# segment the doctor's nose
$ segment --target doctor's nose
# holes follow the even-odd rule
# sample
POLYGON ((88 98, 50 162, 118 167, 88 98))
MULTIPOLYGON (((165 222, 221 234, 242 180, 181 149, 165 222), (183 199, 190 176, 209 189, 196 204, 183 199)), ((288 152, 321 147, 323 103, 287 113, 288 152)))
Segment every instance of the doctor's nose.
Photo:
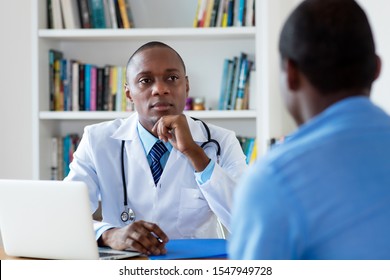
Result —
POLYGON ((160 80, 156 80, 153 86, 152 90, 152 94, 155 95, 160 95, 167 94, 169 93, 169 89, 167 85, 164 81, 160 80))

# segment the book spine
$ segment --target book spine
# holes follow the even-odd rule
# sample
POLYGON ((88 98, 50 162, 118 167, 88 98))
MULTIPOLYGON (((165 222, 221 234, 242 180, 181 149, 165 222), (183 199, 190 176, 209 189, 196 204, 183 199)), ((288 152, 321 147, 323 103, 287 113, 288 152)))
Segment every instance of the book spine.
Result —
POLYGON ((225 59, 224 61, 222 75, 221 83, 220 96, 218 109, 221 110, 225 110, 224 106, 225 102, 227 89, 227 85, 229 69, 231 67, 232 61, 229 59, 225 59))
POLYGON ((103 0, 89 0, 90 9, 91 13, 91 19, 92 27, 95 28, 106 28, 105 20, 104 7, 103 0))
POLYGON ((60 51, 52 49, 50 49, 49 52, 49 109, 52 111, 56 110, 55 100, 56 88, 55 76, 57 69, 55 69, 55 65, 54 64, 56 60, 61 60, 64 54, 60 51))
POLYGON ((127 29, 130 28, 130 24, 128 16, 126 7, 126 3, 125 0, 118 0, 120 15, 122 20, 123 26, 123 28, 127 29))
POLYGON ((77 61, 73 61, 72 64, 72 78, 71 82, 72 86, 72 111, 79 111, 79 64, 77 61))
POLYGON ((214 3, 214 4, 211 15, 210 22, 210 27, 216 27, 217 25, 218 9, 219 11, 220 0, 215 0, 214 3))
POLYGON ((84 103, 85 108, 85 111, 90 111, 91 89, 91 65, 89 64, 85 64, 84 79, 84 85, 85 91, 84 89, 85 96, 85 100, 84 98, 85 104, 84 103))
POLYGON ((78 7, 79 13, 79 20, 82 28, 87 28, 85 29, 91 28, 91 16, 88 0, 77 0, 78 7))
POLYGON ((110 95, 110 77, 111 67, 108 65, 107 64, 104 68, 104 88, 103 105, 103 109, 104 111, 108 111, 108 106, 110 95))
POLYGON ((91 65, 90 83, 90 111, 96 111, 97 109, 97 67, 93 65, 91 65))
POLYGON ((210 27, 211 21, 211 17, 214 5, 214 0, 208 0, 206 10, 205 20, 204 23, 204 27, 210 27))
POLYGON ((97 100, 96 108, 98 111, 102 111, 104 108, 103 109, 104 91, 104 68, 99 67, 98 69, 97 67, 97 92, 96 90, 97 100))
POLYGON ((239 3, 239 4, 237 16, 237 26, 244 26, 245 24, 245 10, 246 0, 235 0, 240 2, 239 3))
POLYGON ((53 25, 54 29, 63 29, 64 27, 62 13, 60 0, 52 0, 52 7, 53 21, 53 25))
POLYGON ((117 68, 116 66, 112 66, 110 70, 110 94, 108 102, 108 109, 109 111, 113 111, 115 108, 115 102, 117 91, 117 68))
POLYGON ((109 9, 111 22, 111 25, 113 29, 117 29, 118 28, 117 17, 115 6, 115 1, 113 0, 107 0, 108 2, 109 9))
POLYGON ((238 87, 241 69, 242 69, 242 61, 246 59, 247 55, 246 53, 241 52, 241 54, 238 60, 235 73, 234 76, 234 81, 231 98, 230 101, 230 109, 233 110, 235 109, 235 105, 238 91, 238 87))
POLYGON ((79 65, 79 110, 81 111, 85 111, 85 64, 81 63, 79 65))
POLYGON ((115 6, 116 16, 118 28, 123 28, 123 23, 120 10, 119 5, 119 0, 112 0, 115 2, 115 6))

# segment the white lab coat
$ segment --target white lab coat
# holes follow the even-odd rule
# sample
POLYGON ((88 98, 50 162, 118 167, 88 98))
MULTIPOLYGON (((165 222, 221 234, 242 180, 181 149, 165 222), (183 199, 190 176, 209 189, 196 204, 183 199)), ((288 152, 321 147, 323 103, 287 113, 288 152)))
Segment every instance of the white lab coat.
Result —
MULTIPOLYGON (((126 119, 118 119, 89 126, 85 128, 83 137, 74 155, 74 159, 70 166, 70 172, 65 180, 83 181, 87 183, 93 213, 97 208, 101 199, 103 221, 94 223, 96 239, 109 227, 122 227, 127 224, 121 221, 120 216, 124 209, 123 188, 121 170, 121 142, 125 140, 125 154, 124 158, 127 190, 127 199, 129 207, 135 212, 137 220, 144 220, 158 224, 170 239, 185 238, 222 238, 222 233, 218 220, 229 230, 233 191, 236 185, 237 180, 247 167, 244 155, 238 141, 233 132, 210 124, 211 137, 219 142, 221 149, 220 163, 217 165, 216 148, 215 144, 209 144, 205 149, 206 154, 215 162, 214 170, 210 179, 201 185, 197 183, 192 165, 183 154, 173 148, 170 154, 159 183, 155 186, 145 153, 137 131, 138 115, 136 113, 126 119)), ((187 117, 188 122, 194 141, 200 145, 207 140, 207 135, 202 123, 187 117)))

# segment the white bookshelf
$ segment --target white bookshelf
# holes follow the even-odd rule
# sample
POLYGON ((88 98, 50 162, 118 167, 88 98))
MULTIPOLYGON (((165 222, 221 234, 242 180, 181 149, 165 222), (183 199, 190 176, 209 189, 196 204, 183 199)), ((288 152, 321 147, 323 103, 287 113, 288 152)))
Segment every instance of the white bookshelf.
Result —
POLYGON ((293 0, 256 0, 256 27, 202 28, 191 28, 198 0, 135 0, 131 1, 136 29, 73 29, 54 30, 46 28, 46 1, 34 0, 33 9, 33 51, 33 78, 33 115, 34 177, 38 179, 50 179, 50 141, 52 136, 76 132, 81 135, 85 125, 118 118, 128 117, 132 112, 49 112, 48 50, 52 48, 61 50, 66 58, 79 60, 85 63, 91 63, 101 66, 108 64, 125 66, 130 55, 141 45, 149 41, 157 40, 165 42, 177 50, 185 61, 190 83, 190 97, 205 97, 206 107, 216 109, 219 100, 223 61, 227 57, 237 56, 244 50, 255 63, 256 71, 250 80, 256 80, 255 98, 251 99, 251 110, 233 111, 208 110, 204 111, 186 111, 188 115, 234 130, 238 135, 258 138, 260 154, 265 153, 268 138, 283 135, 291 130, 291 125, 280 99, 278 72, 279 63, 276 46, 277 37, 284 14, 292 7, 293 0))

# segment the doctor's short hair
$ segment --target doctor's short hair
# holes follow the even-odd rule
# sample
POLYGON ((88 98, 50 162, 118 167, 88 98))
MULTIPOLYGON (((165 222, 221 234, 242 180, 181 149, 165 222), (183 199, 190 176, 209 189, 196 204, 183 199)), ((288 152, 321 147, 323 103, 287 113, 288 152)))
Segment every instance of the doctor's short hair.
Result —
POLYGON ((375 80, 377 61, 373 36, 366 14, 354 0, 305 0, 293 12, 286 21, 280 34, 279 49, 282 61, 289 58, 315 87, 325 95, 335 91, 353 89, 371 88, 371 84, 375 80))
POLYGON ((185 74, 186 72, 186 67, 184 61, 180 55, 175 49, 168 45, 162 42, 156 41, 153 41, 146 43, 138 48, 130 57, 127 63, 126 70, 126 77, 127 75, 127 70, 134 56, 139 53, 145 50, 157 47, 163 48, 167 48, 173 51, 178 57, 183 67, 184 71, 185 74))

